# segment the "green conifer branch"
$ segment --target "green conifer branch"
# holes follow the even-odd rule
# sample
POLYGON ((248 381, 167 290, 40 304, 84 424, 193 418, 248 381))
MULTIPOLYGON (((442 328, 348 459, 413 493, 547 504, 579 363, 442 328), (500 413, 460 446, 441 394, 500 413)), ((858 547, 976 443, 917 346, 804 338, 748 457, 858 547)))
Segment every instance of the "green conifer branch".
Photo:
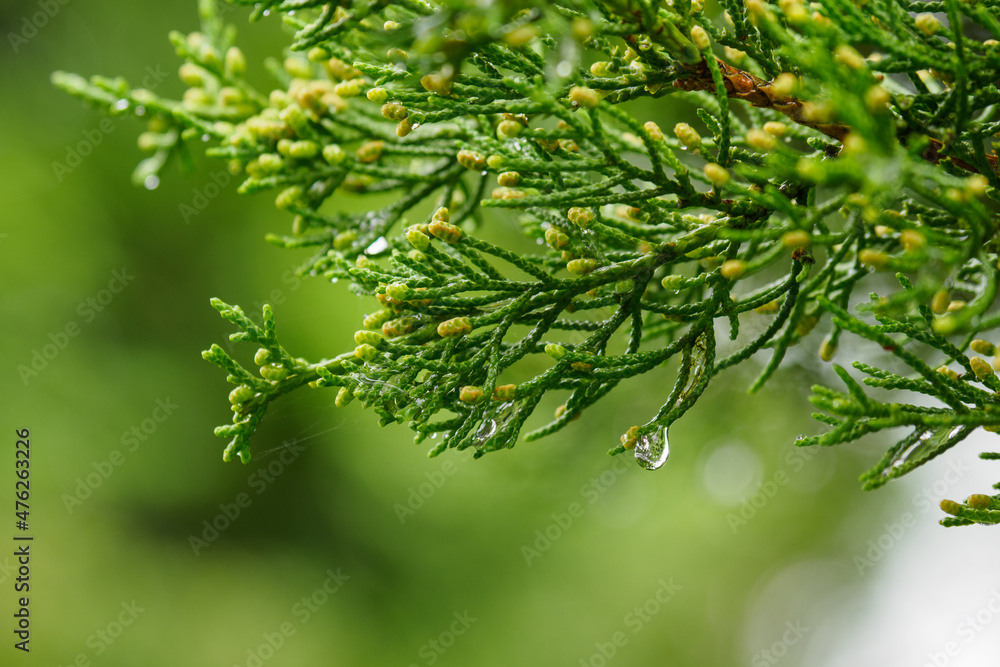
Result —
MULTIPOLYGON (((986 358, 998 352, 984 337, 997 328, 997 161, 992 138, 1000 129, 1000 42, 1000 10, 989 3, 819 0, 743 1, 565 0, 539 3, 345 0, 339 3, 235 0, 252 7, 251 21, 280 15, 293 34, 285 60, 265 63, 277 84, 265 94, 245 82, 247 62, 210 0, 199 0, 201 32, 169 35, 182 61, 183 98, 175 102, 117 80, 56 73, 54 83, 112 113, 132 113, 150 124, 138 144, 151 154, 135 173, 141 183, 204 140, 243 180, 240 193, 276 192, 275 204, 293 215, 291 234, 267 237, 279 246, 314 250, 300 272, 344 283, 375 307, 355 336, 355 349, 315 363, 293 357, 278 343, 269 306, 259 326, 236 306, 212 303, 238 330, 230 339, 258 347, 253 373, 215 345, 203 356, 227 372, 235 418, 216 432, 231 441, 223 458, 250 458, 250 439, 272 400, 303 386, 336 388, 338 407, 357 399, 387 422, 408 423, 419 441, 440 437, 430 452, 474 448, 474 456, 512 447, 543 397, 558 391, 566 398, 551 421, 524 436, 530 441, 560 430, 619 385, 678 359, 676 379, 657 413, 638 418, 611 453, 633 450, 641 465, 657 468, 668 455, 667 430, 692 407, 718 373, 771 349, 755 390, 778 371, 789 349, 825 329, 819 357, 830 362, 844 334, 875 343, 911 371, 908 376, 859 362, 834 369, 847 391, 813 387, 816 418, 831 429, 798 444, 831 446, 887 429, 909 430, 862 479, 866 489, 881 486, 957 445, 975 429, 1000 430, 1000 382, 986 358), (697 107, 668 133, 646 115, 671 96, 697 107), (491 226, 498 219, 516 220, 531 246, 499 244, 491 226), (371 202, 363 213, 346 213, 337 200, 347 194, 371 202), (769 318, 757 336, 740 334, 749 318, 769 318), (881 291, 862 303, 859 288, 881 291)), ((1000 522, 1000 494, 944 502, 945 525, 1000 522)))

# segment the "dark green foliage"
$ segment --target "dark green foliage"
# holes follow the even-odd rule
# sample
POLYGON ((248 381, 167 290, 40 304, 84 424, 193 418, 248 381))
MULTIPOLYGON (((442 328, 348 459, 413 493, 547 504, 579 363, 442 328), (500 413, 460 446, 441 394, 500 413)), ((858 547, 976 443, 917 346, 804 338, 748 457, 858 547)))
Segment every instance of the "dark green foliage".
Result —
MULTIPOLYGON (((871 393, 837 365, 847 393, 815 386, 813 400, 830 430, 800 444, 833 445, 888 428, 908 431, 861 480, 873 489, 959 444, 974 428, 1000 429, 999 383, 988 360, 997 350, 978 337, 997 328, 996 156, 992 149, 1000 97, 1000 10, 991 3, 821 0, 815 3, 724 0, 721 8, 689 1, 569 0, 543 3, 440 1, 314 3, 288 0, 253 4, 252 19, 279 13, 294 33, 288 58, 266 64, 279 85, 267 95, 246 84, 244 59, 209 1, 202 1, 203 32, 172 36, 189 90, 178 103, 112 80, 56 74, 57 85, 107 108, 144 113, 151 126, 139 143, 155 153, 136 172, 140 181, 157 172, 169 157, 207 135, 215 144, 207 151, 246 176, 240 192, 278 191, 275 204, 295 215, 291 235, 270 238, 278 245, 315 251, 300 273, 344 282, 374 305, 349 352, 315 363, 293 358, 277 342, 269 309, 260 328, 235 307, 214 304, 240 330, 232 339, 257 344, 261 380, 215 346, 204 355, 229 373, 235 418, 216 433, 232 440, 224 457, 250 457, 249 440, 272 399, 303 385, 338 388, 337 405, 357 398, 387 422, 407 422, 420 439, 442 436, 430 453, 474 447, 476 456, 514 445, 533 410, 550 392, 567 392, 550 424, 525 435, 528 440, 558 431, 619 384, 680 357, 676 381, 657 415, 640 415, 612 454, 635 447, 637 458, 651 468, 667 428, 686 413, 717 374, 767 348, 770 358, 753 390, 772 376, 789 350, 816 329, 827 331, 819 355, 829 362, 846 331, 856 348, 882 346, 893 372, 855 361, 871 393), (670 96, 697 108, 666 131, 629 101, 670 96), (492 241, 485 219, 515 219, 533 247, 505 247, 492 241), (344 195, 370 202, 362 213, 345 213, 344 195), (767 319, 758 334, 739 335, 748 318, 767 319), (527 367, 532 377, 511 383, 527 367)), ((947 525, 1000 522, 997 496, 972 496, 965 505, 946 501, 947 525)))

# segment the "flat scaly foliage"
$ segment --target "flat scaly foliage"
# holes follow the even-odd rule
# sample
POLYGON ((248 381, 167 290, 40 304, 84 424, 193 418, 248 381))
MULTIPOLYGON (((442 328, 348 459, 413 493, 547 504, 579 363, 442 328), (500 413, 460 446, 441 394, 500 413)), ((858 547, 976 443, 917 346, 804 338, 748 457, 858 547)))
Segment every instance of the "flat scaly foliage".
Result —
MULTIPOLYGON (((688 411, 719 373, 760 353, 767 362, 752 391, 774 374, 790 348, 821 324, 820 358, 830 362, 846 333, 856 353, 869 346, 895 371, 854 361, 855 376, 834 365, 847 390, 812 387, 826 433, 798 441, 803 445, 834 445, 889 428, 904 434, 862 479, 870 489, 908 472, 965 439, 975 429, 1000 430, 1000 382, 989 359, 1000 351, 985 339, 997 326, 997 158, 991 144, 1000 127, 1000 4, 993 1, 817 0, 744 1, 655 0, 447 0, 235 1, 252 7, 251 20, 282 18, 293 34, 286 59, 265 62, 276 83, 271 91, 256 90, 245 78, 247 62, 213 0, 201 0, 202 31, 172 35, 187 92, 176 102, 114 80, 55 73, 55 84, 114 113, 140 115, 150 126, 138 143, 150 153, 134 177, 149 184, 169 158, 209 139, 208 152, 245 177, 240 192, 278 191, 274 203, 294 216, 290 235, 270 237, 278 246, 313 249, 301 272, 344 284, 373 306, 355 337, 356 348, 316 363, 294 357, 279 344, 270 307, 259 325, 235 305, 212 303, 239 331, 230 338, 258 346, 253 373, 215 345, 203 355, 228 373, 234 418, 215 432, 230 441, 223 458, 249 460, 251 437, 273 399, 303 386, 336 388, 338 407, 356 398, 387 422, 406 422, 420 440, 436 438, 431 454, 474 447, 475 456, 514 446, 528 417, 550 391, 566 396, 550 423, 522 436, 529 441, 560 430, 620 384, 676 359, 676 380, 656 414, 639 416, 611 454, 632 450, 640 465, 657 469, 668 456, 667 429, 688 411), (484 219, 513 221, 533 244, 498 244, 484 219), (670 97, 677 123, 664 127, 641 115, 663 106, 637 100, 670 97), (342 198, 369 203, 361 212, 347 213, 342 198)), ((944 501, 945 525, 1000 522, 1000 495, 976 494, 963 503, 944 501)))

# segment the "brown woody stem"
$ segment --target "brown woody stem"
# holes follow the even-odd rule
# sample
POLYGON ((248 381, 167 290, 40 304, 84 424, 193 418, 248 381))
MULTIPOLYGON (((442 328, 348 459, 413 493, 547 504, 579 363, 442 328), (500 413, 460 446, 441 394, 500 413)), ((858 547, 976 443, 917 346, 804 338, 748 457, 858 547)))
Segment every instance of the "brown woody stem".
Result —
MULTIPOLYGON (((782 113, 795 123, 812 128, 830 137, 842 142, 852 128, 842 124, 817 122, 809 118, 812 106, 793 97, 779 94, 774 91, 772 83, 716 59, 724 79, 727 93, 729 97, 743 100, 756 107, 773 109, 782 113)), ((691 74, 674 82, 674 86, 687 91, 701 90, 715 93, 715 86, 705 61, 686 67, 691 74)), ((922 154, 923 158, 935 164, 944 159, 950 159, 956 166, 969 171, 979 173, 979 168, 957 157, 944 155, 945 144, 938 139, 928 138, 930 143, 922 154)), ((985 157, 994 171, 998 170, 998 157, 994 152, 985 157)))

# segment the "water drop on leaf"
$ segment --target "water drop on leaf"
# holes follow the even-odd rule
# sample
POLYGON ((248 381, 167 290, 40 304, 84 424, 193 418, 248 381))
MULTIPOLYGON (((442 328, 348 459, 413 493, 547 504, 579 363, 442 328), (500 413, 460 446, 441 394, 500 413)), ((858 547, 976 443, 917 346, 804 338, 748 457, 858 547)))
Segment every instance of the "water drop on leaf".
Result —
POLYGON ((511 422, 517 414, 521 405, 521 401, 509 401, 500 404, 498 407, 490 411, 484 419, 474 436, 473 443, 477 448, 481 448, 494 436, 505 429, 511 422))
POLYGON ((497 422, 493 419, 486 419, 481 424, 475 435, 475 443, 477 447, 481 447, 487 441, 497 432, 497 422))
POLYGON ((916 461, 921 459, 944 444, 961 430, 962 426, 943 426, 926 431, 920 435, 913 446, 906 449, 898 454, 891 463, 891 467, 895 468, 911 461, 916 461))
POLYGON ((382 252, 388 248, 388 243, 384 236, 378 238, 366 248, 365 253, 368 255, 374 255, 382 252))
POLYGON ((658 431, 645 435, 640 436, 636 442, 634 449, 634 454, 639 465, 648 470, 656 470, 663 466, 669 456, 668 428, 664 428, 662 432, 658 431))

